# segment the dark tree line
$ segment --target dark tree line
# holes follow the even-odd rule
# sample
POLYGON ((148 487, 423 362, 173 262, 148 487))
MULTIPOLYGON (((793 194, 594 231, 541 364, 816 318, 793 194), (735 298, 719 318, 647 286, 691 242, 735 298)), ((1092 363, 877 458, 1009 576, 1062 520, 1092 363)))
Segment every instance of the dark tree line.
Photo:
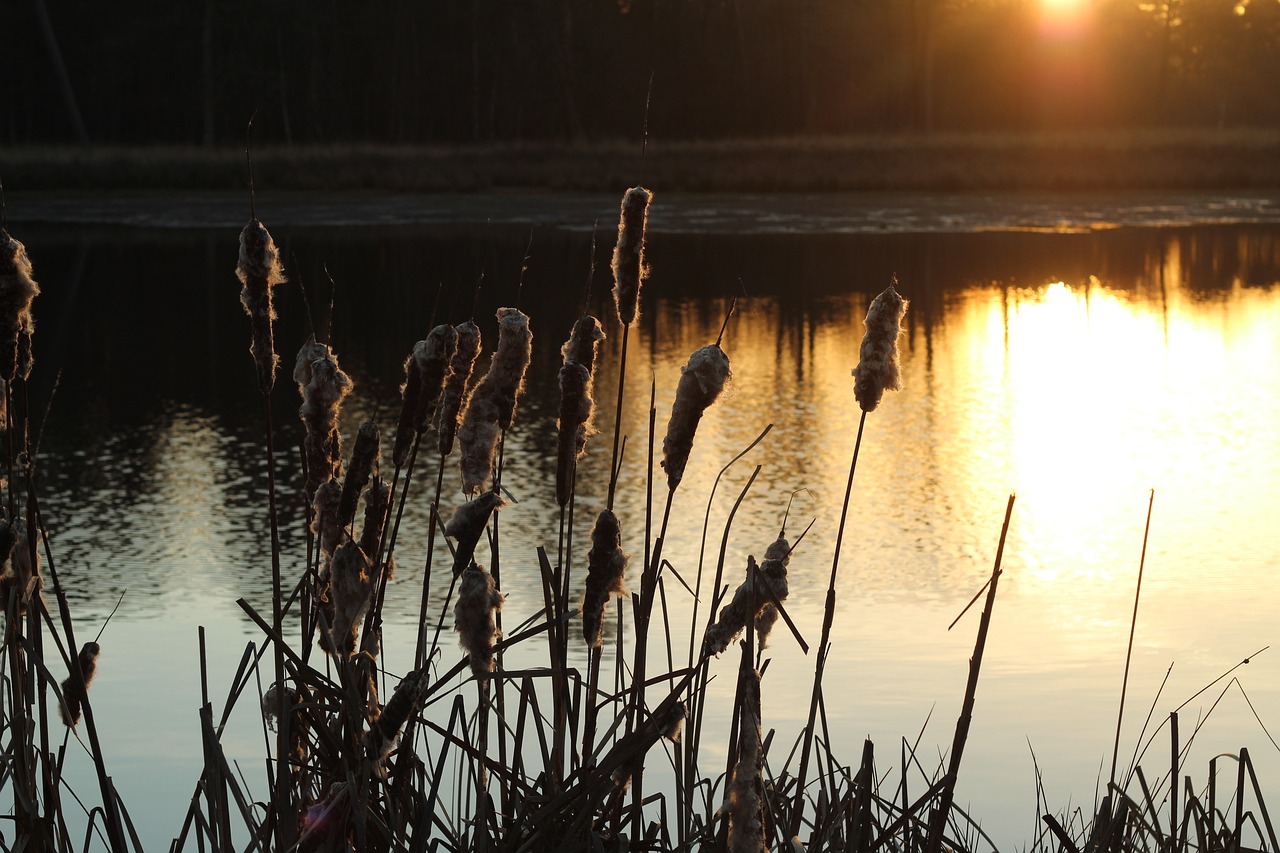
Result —
POLYGON ((333 0, 121 0, 10 0, 0 5, 0 76, 0 142, 235 144, 252 112, 264 137, 284 143, 388 142, 405 144, 638 137, 652 75, 651 132, 658 138, 712 138, 939 130, 1010 130, 1147 125, 1239 126, 1280 124, 1280 4, 1275 0, 1088 0, 1091 21, 1074 33, 1044 24, 1042 0, 382 0, 370 3, 333 0))

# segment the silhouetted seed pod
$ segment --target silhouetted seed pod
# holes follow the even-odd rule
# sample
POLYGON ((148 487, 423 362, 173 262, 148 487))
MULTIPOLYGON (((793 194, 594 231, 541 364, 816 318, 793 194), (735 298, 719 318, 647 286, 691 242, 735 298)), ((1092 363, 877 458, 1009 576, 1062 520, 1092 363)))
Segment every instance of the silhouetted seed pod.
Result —
POLYGON ((874 299, 869 308, 865 321, 866 331, 860 349, 860 362, 853 372, 855 379, 855 396, 864 412, 875 411, 885 390, 898 390, 900 386, 898 339, 902 330, 901 325, 908 304, 891 285, 874 299))
POLYGON ((311 530, 319 545, 321 556, 325 561, 329 560, 340 543, 346 530, 338 521, 338 509, 341 499, 342 489, 335 480, 330 480, 318 486, 312 501, 312 509, 311 530))
POLYGON ((393 462, 398 468, 405 465, 416 436, 428 427, 435 412, 449 364, 457 348, 458 333, 449 324, 442 324, 431 330, 426 339, 418 342, 405 364, 406 381, 402 389, 402 406, 392 456, 393 462))
POLYGON ((240 233, 240 249, 236 273, 242 284, 241 302, 251 321, 251 354, 255 360, 260 391, 268 394, 274 386, 278 358, 274 350, 272 322, 276 319, 272 298, 272 288, 286 280, 276 247, 268 231, 258 219, 252 219, 240 233))
POLYGON ((667 474, 669 490, 674 490, 682 479, 699 422, 704 412, 718 397, 730 376, 729 359, 720 346, 712 344, 696 350, 682 370, 663 446, 663 467, 667 474))
POLYGON ((379 452, 379 429, 373 421, 366 421, 359 428, 344 482, 338 510, 338 523, 344 529, 353 523, 360 495, 376 469, 379 452))
POLYGON ((458 632, 459 644, 468 653, 472 672, 478 676, 495 670, 495 646, 500 636, 495 617, 497 611, 502 608, 505 598, 497 589, 492 575, 473 564, 461 574, 458 597, 455 607, 455 628, 458 632))
POLYGON ((485 377, 479 382, 469 398, 458 433, 460 449, 463 492, 470 495, 487 486, 494 475, 495 455, 500 434, 512 426, 517 399, 524 389, 524 377, 531 358, 531 336, 527 315, 514 308, 499 308, 497 312, 499 323, 499 340, 485 377))
POLYGON ((581 318, 576 322, 569 339, 562 348, 564 362, 559 374, 560 396, 556 487, 557 501, 562 508, 568 504, 578 460, 584 455, 587 438, 594 433, 593 367, 599 342, 605 338, 598 320, 588 315, 581 318))
POLYGON ((634 731, 620 738, 602 760, 601 764, 611 763, 611 756, 617 756, 621 759, 610 778, 618 790, 625 791, 629 786, 636 769, 643 765, 647 753, 662 737, 673 743, 679 741, 687 712, 684 702, 676 702, 671 706, 648 718, 634 731))
POLYGON ((642 284, 647 279, 649 271, 644 255, 648 206, 653 194, 647 189, 639 186, 626 190, 621 205, 617 242, 613 253, 612 268, 615 284, 613 292, 620 323, 630 326, 637 318, 639 296, 642 284))
POLYGON ((599 648, 602 642, 604 609, 609 599, 626 595, 625 574, 629 558, 621 549, 620 526, 616 515, 607 509, 599 514, 591 533, 592 546, 588 554, 588 571, 581 608, 583 637, 590 648, 599 648))
POLYGON ((12 237, 7 230, 0 228, 0 378, 11 383, 16 376, 28 377, 32 366, 31 339, 34 329, 30 305, 41 290, 33 277, 33 268, 23 243, 12 237))
POLYGON ((329 643, 321 642, 322 649, 340 657, 349 657, 354 653, 360 624, 366 611, 377 576, 368 556, 353 540, 342 544, 335 553, 330 565, 331 585, 330 590, 334 611, 329 643))
POLYGON ((474 322, 468 321, 457 326, 457 347, 450 361, 441 397, 438 442, 438 449, 442 457, 446 457, 451 453, 459 424, 460 415, 466 392, 481 346, 480 332, 474 322))
MULTIPOLYGON (((286 690, 286 706, 291 716, 289 723, 290 757, 295 764, 300 764, 306 759, 306 734, 310 730, 306 714, 297 707, 304 701, 299 691, 289 686, 286 690)), ((263 696, 261 704, 264 717, 273 731, 278 723, 279 697, 279 686, 273 683, 263 696)))
POLYGON ((78 656, 79 665, 83 676, 83 685, 77 682, 73 673, 60 684, 66 708, 59 708, 64 724, 69 728, 77 725, 81 718, 84 704, 87 700, 87 690, 96 674, 97 660, 100 653, 100 645, 94 641, 83 644, 78 656))
POLYGON ((397 687, 392 696, 365 736, 365 747, 370 760, 380 766, 395 748, 401 731, 408 720, 417 714, 428 688, 428 678, 425 670, 409 672, 397 687))
POLYGON ((471 564, 478 541, 482 535, 492 513, 505 505, 500 495, 490 490, 458 507, 445 525, 445 534, 457 540, 454 558, 454 574, 458 575, 471 564))
POLYGON ((753 669, 741 675, 741 688, 739 755, 728 790, 728 809, 729 821, 727 847, 728 853, 763 853, 767 850, 762 812, 762 741, 760 708, 761 704, 759 674, 753 669))
POLYGON ((7 608, 11 592, 17 596, 18 615, 25 616, 29 605, 40 593, 43 583, 40 567, 40 555, 38 549, 33 556, 26 523, 21 517, 10 520, 0 520, 0 558, 3 562, 0 566, 0 609, 7 608))
POLYGON ((361 548, 371 557, 377 554, 388 515, 390 499, 390 487, 383 478, 375 476, 364 493, 365 511, 360 541, 361 548))
POLYGON ((762 632, 759 637, 759 647, 763 648, 766 637, 779 615, 762 585, 767 583, 779 601, 785 601, 788 591, 786 566, 789 561, 788 544, 784 538, 779 538, 767 548, 764 566, 758 566, 753 555, 748 557, 747 577, 736 589, 730 602, 723 607, 716 622, 709 628, 704 640, 703 655, 719 655, 737 638, 746 627, 748 620, 755 619, 757 628, 762 632))
MULTIPOLYGON (((330 479, 340 480, 342 468, 341 456, 342 444, 338 421, 341 403, 354 387, 350 379, 341 369, 326 345, 325 354, 310 362, 309 366, 295 370, 295 379, 301 377, 307 379, 302 388, 302 404, 298 413, 304 425, 304 453, 307 465, 306 496, 310 501, 319 485, 330 479)), ((307 343, 304 349, 315 346, 307 343)))
MULTIPOLYGON (((789 593, 788 576, 788 567, 790 556, 790 547, 786 538, 780 537, 766 548, 765 558, 759 569, 759 574, 769 586, 778 601, 785 602, 789 593)), ((756 634, 758 649, 762 650, 766 647, 768 637, 779 616, 778 608, 762 593, 763 600, 756 618, 756 634)))

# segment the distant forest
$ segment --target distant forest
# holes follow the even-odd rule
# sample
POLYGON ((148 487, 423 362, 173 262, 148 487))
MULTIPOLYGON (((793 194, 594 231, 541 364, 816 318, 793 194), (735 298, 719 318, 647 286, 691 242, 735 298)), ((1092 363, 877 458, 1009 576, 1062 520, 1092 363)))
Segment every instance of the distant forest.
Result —
POLYGON ((651 78, 650 131, 656 139, 678 139, 945 131, 1016 131, 1149 126, 1280 126, 1280 0, 1088 0, 1074 19, 1067 0, 348 0, 121 0, 11 0, 0 6, 5 45, 0 52, 0 145, 47 143, 233 145, 243 140, 247 118, 256 111, 255 136, 283 144, 515 142, 529 140, 576 141, 639 137, 651 78))

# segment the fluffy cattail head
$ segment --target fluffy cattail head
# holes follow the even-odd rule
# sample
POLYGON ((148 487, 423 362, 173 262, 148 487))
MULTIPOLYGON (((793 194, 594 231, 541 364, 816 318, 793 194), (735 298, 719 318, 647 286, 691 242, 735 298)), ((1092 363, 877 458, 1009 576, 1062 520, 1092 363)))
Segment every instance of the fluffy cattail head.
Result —
POLYGON ((277 249, 270 234, 260 221, 252 219, 241 232, 239 257, 236 273, 242 284, 241 302, 251 321, 251 352, 256 364, 260 390, 266 393, 273 389, 278 361, 274 348, 272 324, 276 318, 272 298, 272 288, 286 280, 277 249))
POLYGON ((652 194, 649 190, 638 186, 627 190, 622 199, 617 240, 613 254, 612 267, 615 282, 613 293, 620 322, 629 326, 636 320, 641 286, 648 276, 649 270, 644 256, 647 213, 652 194))
POLYGON ((329 643, 325 643, 322 636, 321 646, 327 652, 345 658, 354 654, 360 623, 368 606, 371 593, 376 583, 377 575, 369 557, 355 541, 346 541, 335 551, 330 566, 331 585, 330 590, 333 606, 333 621, 330 627, 329 643))
MULTIPOLYGON (((788 567, 790 556, 790 546, 787 540, 781 536, 766 549, 764 562, 760 565, 758 578, 767 585, 779 602, 785 601, 789 593, 788 576, 788 567)), ((763 650, 766 646, 768 637, 779 616, 779 610, 766 596, 756 617, 756 636, 759 649, 763 650)))
POLYGON ((495 667, 495 645, 500 635, 496 622, 496 612, 502 608, 505 598, 497 589, 494 579, 489 573, 472 564, 462 574, 459 586, 458 600, 455 606, 455 628, 458 633, 460 646, 468 653, 472 670, 477 676, 494 671, 495 667))
POLYGON ((663 467, 666 471, 669 489, 674 490, 682 479, 699 421, 704 412, 717 398, 722 391, 730 375, 729 358, 718 345, 713 344, 696 350, 682 370, 663 446, 663 467))
POLYGON ((299 414, 304 426, 304 454, 307 462, 306 495, 309 501, 321 483, 341 477, 341 437, 338 420, 341 403, 354 387, 348 375, 343 372, 328 347, 323 345, 323 354, 303 365, 303 357, 314 352, 315 343, 307 343, 300 354, 294 377, 299 380, 302 398, 299 414))
POLYGON ((762 758, 759 673, 753 669, 742 672, 740 680, 741 689, 739 755, 728 790, 728 806, 729 822, 727 848, 730 853, 762 853, 767 850, 762 812, 762 758))
POLYGON ((440 401, 440 416, 438 430, 438 448, 442 457, 447 457, 452 451, 455 437, 459 427, 460 413, 472 372, 481 347, 481 338, 479 329, 474 322, 468 321, 456 327, 457 339, 456 350, 450 360, 440 401))
POLYGON ((316 489, 312 502, 311 533, 317 537, 322 558, 328 561, 340 543, 345 531, 344 526, 338 523, 338 508, 341 501, 342 489, 335 480, 328 480, 316 489))
POLYGON ((77 725, 82 715, 84 704, 87 700, 87 690, 96 674, 97 662, 100 652, 100 645, 95 642, 86 642, 78 654, 78 662, 83 678, 83 683, 78 682, 73 673, 61 685, 65 707, 59 709, 65 725, 70 728, 77 725))
POLYGON ((338 521, 340 526, 344 528, 352 524, 361 492, 376 470, 379 451, 379 429, 374 421, 365 421, 359 428, 344 482, 338 510, 338 521))
POLYGON ((458 507, 445 525, 445 534, 456 539, 454 570, 455 575, 462 573, 472 562, 476 547, 493 512, 506 505, 500 495, 490 490, 458 507))
POLYGON ((458 332, 449 324, 441 324, 431 330, 427 338, 417 343, 405 364, 406 381, 402 389, 402 405, 392 457, 395 465, 399 467, 405 464, 414 439, 428 427, 434 414, 450 362, 457 348, 458 332))
POLYGON ((365 738, 365 748, 370 759, 376 765, 381 765, 395 747, 402 729, 407 721, 417 713, 425 696, 429 682, 425 670, 409 672, 397 687, 390 700, 371 726, 365 738))
MULTIPOLYGON (((381 476, 374 476, 364 494, 365 510, 360 541, 361 548, 371 557, 378 553, 388 514, 391 495, 391 487, 381 476)), ((389 576, 393 574, 390 564, 388 570, 389 576)))
POLYGON ((31 337, 34 330, 30 304, 41 291, 33 277, 33 268, 23 243, 12 237, 7 230, 0 229, 0 378, 11 383, 16 376, 28 378, 32 365, 31 337))
POLYGON ((599 342, 604 338, 603 330, 595 318, 587 315, 576 322, 569 339, 562 348, 564 362, 559 374, 560 396, 556 488, 557 501, 561 507, 566 506, 572 491, 578 461, 585 452, 587 438, 594 433, 593 367, 599 342))
POLYGON ((591 533, 592 546, 588 555, 588 571, 581 608, 583 637, 590 648, 599 648, 602 644, 604 609, 608 599, 625 595, 625 572, 630 558, 621 549, 620 526, 616 515, 607 509, 599 514, 591 533))
POLYGON ((871 302, 865 321, 866 331, 860 349, 860 362, 853 372, 855 379, 855 396, 864 412, 875 411, 885 390, 898 390, 900 386, 898 339, 902 330, 901 324, 908 304, 891 284, 871 302))
POLYGON ((462 456, 460 465, 464 492, 469 495, 486 486, 494 475, 495 455, 500 434, 512 426, 517 401, 524 388, 524 377, 531 358, 531 336, 527 315, 515 308, 499 308, 497 312, 499 323, 499 340, 487 373, 471 394, 457 434, 462 456))
POLYGON ((19 615, 26 615, 29 604, 39 596, 43 583, 39 550, 35 549, 34 557, 26 523, 21 517, 8 520, 0 520, 0 608, 7 607, 11 593, 16 596, 19 615))

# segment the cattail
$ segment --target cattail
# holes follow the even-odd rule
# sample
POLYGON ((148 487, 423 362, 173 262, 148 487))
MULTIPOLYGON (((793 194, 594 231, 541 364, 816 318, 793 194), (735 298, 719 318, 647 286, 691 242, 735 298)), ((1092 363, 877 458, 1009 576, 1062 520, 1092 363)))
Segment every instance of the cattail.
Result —
POLYGON ((29 603, 38 596, 43 583, 40 567, 40 558, 38 549, 33 557, 27 526, 23 519, 15 518, 11 520, 0 520, 0 576, 0 608, 6 607, 11 593, 16 593, 19 615, 26 615, 29 603))
POLYGON ((60 708, 63 721, 68 728, 75 727, 80 721, 84 705, 87 701, 87 691, 96 673, 97 661, 101 647, 95 642, 86 642, 78 654, 79 667, 83 676, 83 684, 77 682, 74 673, 61 683, 61 687, 66 710, 60 708))
POLYGON ((364 741, 367 754, 372 762, 380 766, 395 748, 402 730, 407 721, 417 713, 425 696, 429 681, 425 670, 417 670, 409 673, 403 678, 387 704, 370 727, 364 741))
POLYGON ((458 431, 458 440, 461 450, 461 469, 464 494, 472 495, 487 485, 494 475, 494 459, 500 434, 510 428, 513 422, 516 402, 523 390, 525 373, 530 361, 532 336, 529 330, 527 315, 515 308, 499 308, 497 312, 499 323, 499 340, 487 373, 471 394, 458 431))
POLYGON ((33 268, 23 243, 12 237, 7 230, 0 228, 0 378, 11 383, 16 375, 25 379, 29 376, 32 365, 31 338, 35 328, 30 306, 41 290, 32 276, 33 268))
POLYGON ((502 608, 505 598, 498 590, 491 574, 472 564, 462 573, 455 610, 455 628, 458 633, 460 646, 468 653, 472 672, 478 676, 495 671, 495 645, 500 635, 495 616, 496 612, 502 608))
POLYGON ((332 352, 328 345, 317 342, 312 334, 300 348, 295 359, 295 364, 292 377, 298 388, 300 396, 305 396, 307 386, 311 383, 312 373, 312 366, 317 359, 331 356, 332 352))
MULTIPOLYGON (((338 423, 338 416, 341 403, 354 387, 352 381, 341 369, 328 347, 324 345, 324 354, 302 367, 302 352, 293 377, 300 383, 303 403, 298 412, 304 425, 304 452, 307 464, 306 493, 308 500, 312 499, 319 485, 330 479, 338 480, 341 475, 341 436, 338 423)), ((303 350, 313 350, 314 344, 304 344, 303 350)))
POLYGON ((898 294, 892 284, 872 301, 865 319, 866 332, 860 347, 860 362, 853 372, 855 379, 855 396, 864 412, 875 411, 885 390, 898 390, 900 386, 898 339, 902 330, 901 325, 908 303, 898 294))
MULTIPOLYGON (((306 759, 306 735, 309 729, 308 719, 306 715, 299 707, 303 700, 299 691, 291 687, 285 687, 285 705, 291 715, 290 724, 290 756, 294 763, 299 765, 306 759)), ((264 717, 272 731, 274 732, 279 710, 280 697, 278 684, 272 684, 262 698, 261 706, 264 717)))
POLYGON ((592 546, 588 554, 588 571, 581 608, 583 637, 590 648, 599 648, 602 644, 604 608, 609 598, 625 596, 625 572, 630 557, 621 550, 620 526, 616 515, 607 509, 599 514, 591 533, 592 546))
POLYGON ((276 318, 272 300, 272 288, 286 280, 276 247, 267 229, 256 219, 252 219, 241 232, 239 257, 236 273, 242 284, 241 302, 251 321, 251 354, 255 360, 260 390, 265 394, 273 389, 279 359, 274 350, 272 323, 276 318))
POLYGON ((728 790, 728 809, 729 821, 727 847, 728 853, 763 853, 767 851, 762 813, 761 783, 762 757, 759 673, 752 669, 740 675, 741 693, 739 755, 728 790))
POLYGON ((460 413, 466 392, 481 346, 480 330, 471 320, 457 326, 457 348, 450 360, 440 401, 440 416, 438 430, 438 448, 442 457, 446 457, 451 453, 459 424, 460 413))
POLYGON ((414 439, 428 427, 435 412, 449 364, 457 348, 458 332, 449 324, 441 324, 432 329, 427 338, 417 343, 405 364, 406 381, 402 389, 402 405, 392 457, 394 463, 398 468, 405 464, 414 439))
MULTIPOLYGON (((764 562, 760 565, 758 577, 762 577, 778 600, 782 602, 786 600, 789 592, 788 581, 788 567, 790 556, 790 545, 784 537, 780 537, 766 549, 764 562)), ((757 615, 755 624, 758 649, 763 650, 766 646, 768 637, 779 616, 779 611, 772 601, 766 599, 761 605, 757 615)))
POLYGON ((629 786, 635 771, 642 766, 647 753, 662 737, 673 743, 679 741, 688 710, 683 702, 676 702, 664 709, 660 707, 654 715, 648 718, 634 731, 620 738, 601 762, 605 766, 613 762, 615 756, 618 763, 610 775, 617 791, 625 791, 629 786))
POLYGON ((342 489, 334 479, 321 484, 316 490, 312 502, 311 532, 316 537, 322 558, 326 561, 330 559, 345 534, 345 526, 338 523, 338 508, 341 501, 342 489))
POLYGON ((615 283, 613 293, 620 322, 628 326, 636 321, 640 288, 650 273, 644 257, 647 213, 652 194, 649 190, 639 186, 626 190, 621 205, 617 242, 613 253, 612 266, 615 283))
MULTIPOLYGON (((722 608, 718 620, 708 630, 704 640, 703 656, 720 655, 744 630, 749 620, 755 619, 757 627, 763 625, 767 635, 778 615, 767 594, 756 586, 763 578, 780 601, 785 600, 787 593, 786 564, 789 560, 787 541, 781 538, 766 549, 766 563, 768 574, 756 562, 754 556, 748 556, 747 578, 738 587, 729 603, 722 608), (773 612, 765 616, 766 608, 773 612)), ((763 649, 763 637, 760 644, 763 649)))
POLYGON ((343 528, 350 526, 354 520, 359 497, 376 468, 379 451, 379 429, 373 421, 366 421, 360 426, 355 442, 344 482, 338 510, 338 524, 343 528))
POLYGON ((385 528, 390 501, 390 485, 381 477, 375 476, 364 493, 365 511, 361 536, 359 541, 362 549, 371 557, 377 553, 381 540, 382 533, 385 528))
POLYGON ((476 547, 492 513, 506 505, 500 495, 490 490, 458 507, 445 525, 445 534, 457 540, 454 558, 454 572, 455 576, 461 573, 471 564, 476 547))
POLYGON ((324 650, 336 656, 349 657, 354 653, 359 626, 367 608, 377 579, 376 571, 367 554, 353 541, 346 541, 335 551, 330 566, 331 585, 330 590, 333 606, 333 620, 330 626, 330 641, 326 643, 322 640, 321 645, 324 650))
POLYGON ((567 505, 572 488, 577 462, 585 452, 587 438, 594 433, 593 367, 599 342, 605 337, 599 321, 587 314, 576 322, 569 338, 562 348, 564 363, 559 373, 560 399, 556 487, 557 501, 562 508, 567 505))
POLYGON ((705 410, 717 399, 730 375, 729 358, 718 345, 713 344, 696 350, 682 370, 663 446, 663 467, 666 471, 669 489, 674 491, 681 482, 699 422, 705 410))

